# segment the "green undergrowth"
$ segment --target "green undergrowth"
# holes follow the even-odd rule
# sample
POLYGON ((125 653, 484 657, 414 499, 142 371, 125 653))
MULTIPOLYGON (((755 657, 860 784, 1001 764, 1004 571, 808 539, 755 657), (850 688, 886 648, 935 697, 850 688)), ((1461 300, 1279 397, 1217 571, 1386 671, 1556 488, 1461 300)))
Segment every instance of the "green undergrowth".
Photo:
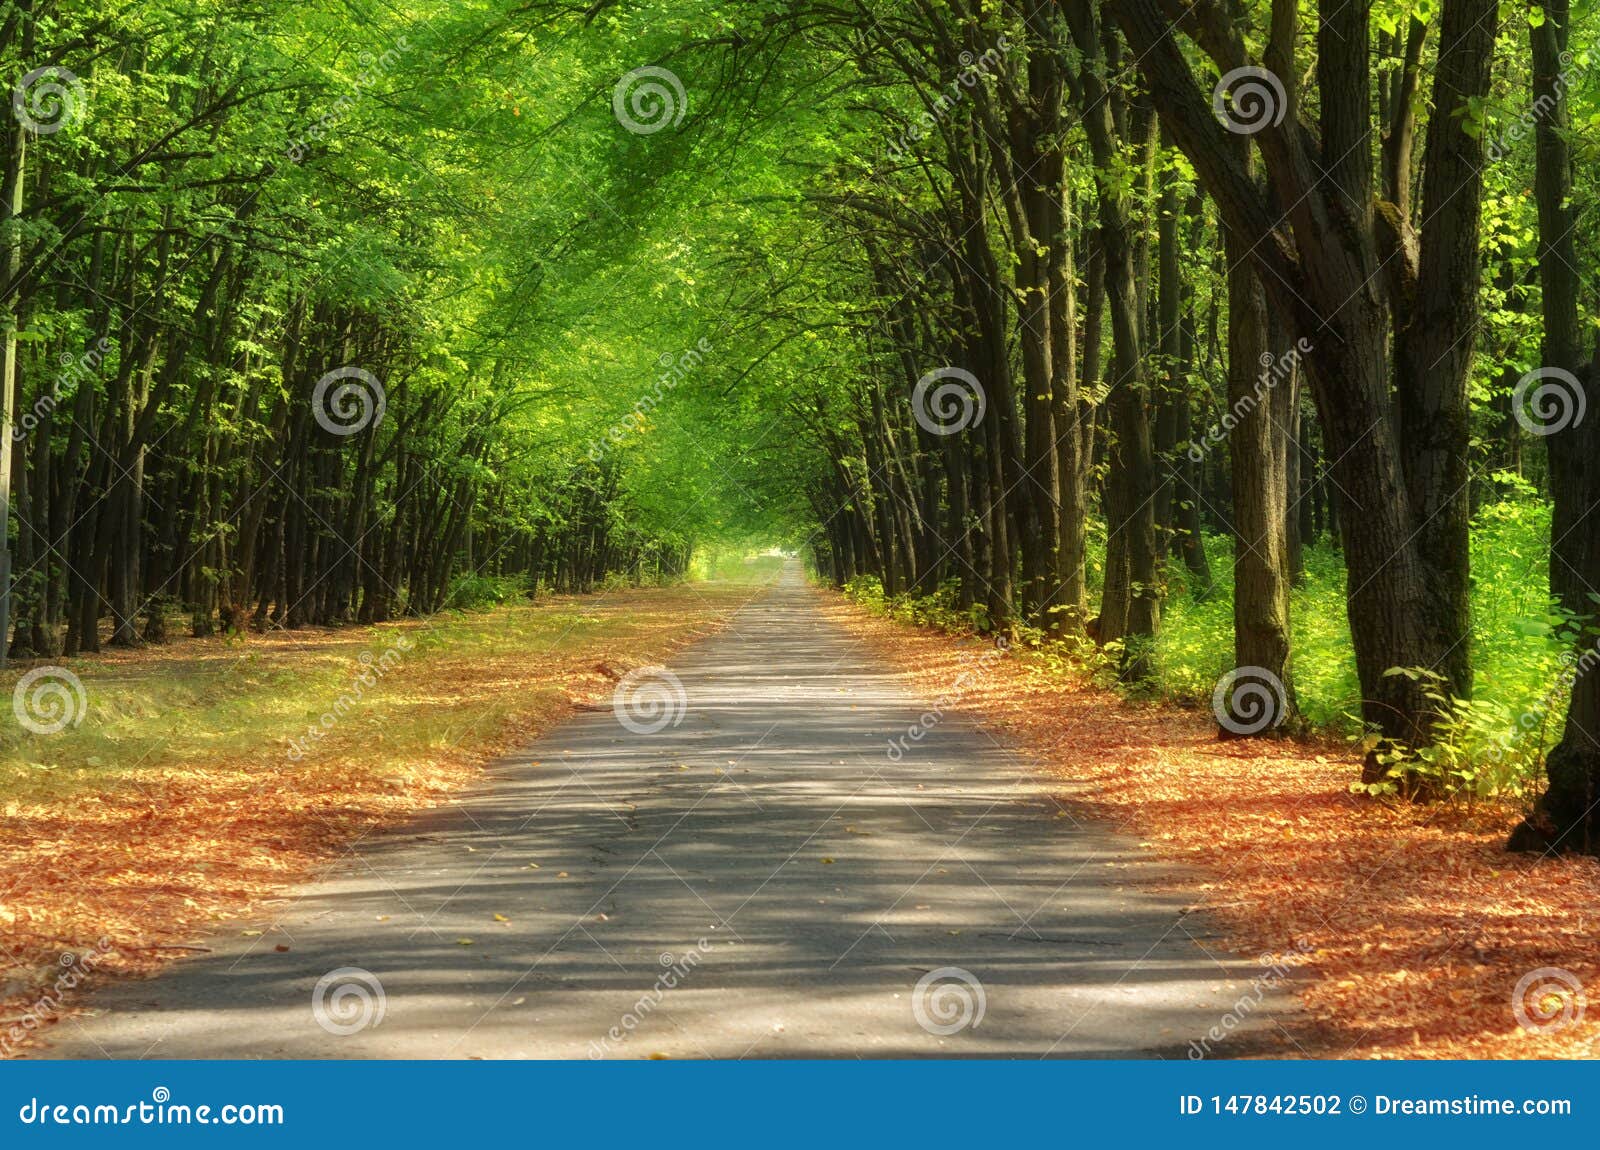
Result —
MULTIPOLYGON (((1526 798, 1541 781, 1544 757, 1560 738, 1572 675, 1574 623, 1557 612, 1548 592, 1549 507, 1509 481, 1511 497, 1481 506, 1473 517, 1472 582, 1474 692, 1470 701, 1448 697, 1427 668, 1393 669, 1431 682, 1447 715, 1435 747, 1379 749, 1412 760, 1447 793, 1526 798)), ((1052 641, 1036 630, 1022 628, 1012 649, 1043 673, 1091 677, 1128 695, 1208 708, 1218 679, 1234 667, 1231 540, 1213 535, 1205 540, 1213 577, 1210 587, 1199 588, 1180 564, 1167 570, 1161 632, 1155 645, 1153 679, 1135 686, 1118 680, 1115 653, 1095 649, 1084 640, 1052 641)), ((1361 741, 1360 694, 1345 604, 1345 569, 1340 551, 1325 541, 1305 550, 1305 578, 1292 591, 1293 677, 1297 703, 1310 731, 1361 741)), ((886 596, 875 576, 854 579, 845 591, 858 604, 902 623, 960 633, 984 632, 989 624, 982 606, 959 610, 953 583, 926 597, 886 596)))

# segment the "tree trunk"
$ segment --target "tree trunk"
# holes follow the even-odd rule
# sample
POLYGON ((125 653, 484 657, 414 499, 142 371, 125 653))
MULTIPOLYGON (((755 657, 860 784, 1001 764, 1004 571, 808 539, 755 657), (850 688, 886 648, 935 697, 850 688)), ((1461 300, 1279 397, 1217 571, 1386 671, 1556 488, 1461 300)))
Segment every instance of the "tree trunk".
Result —
POLYGON ((1285 524, 1288 500, 1285 478, 1282 422, 1275 417, 1283 391, 1292 390, 1294 362, 1287 348, 1272 342, 1265 300, 1243 237, 1227 232, 1229 309, 1228 362, 1229 405, 1233 423, 1229 436, 1232 476, 1235 550, 1234 583, 1235 690, 1227 691, 1216 716, 1222 734, 1263 734, 1282 724, 1291 715, 1293 694, 1290 666, 1289 582, 1285 524), (1255 706, 1265 685, 1273 697, 1269 713, 1255 706))

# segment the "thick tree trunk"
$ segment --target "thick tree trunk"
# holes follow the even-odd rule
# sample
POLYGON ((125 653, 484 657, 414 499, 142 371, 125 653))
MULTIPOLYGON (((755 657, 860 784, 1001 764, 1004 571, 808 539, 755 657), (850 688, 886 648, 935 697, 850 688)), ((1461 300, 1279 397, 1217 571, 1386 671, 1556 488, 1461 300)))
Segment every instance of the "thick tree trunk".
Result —
POLYGON ((1469 423, 1468 381, 1475 344, 1480 274, 1479 233, 1483 154, 1482 131, 1471 126, 1466 112, 1486 97, 1496 30, 1497 0, 1451 0, 1443 5, 1433 99, 1424 158, 1422 213, 1424 221, 1414 297, 1396 308, 1402 322, 1395 339, 1399 431, 1417 550, 1425 588, 1425 628, 1444 649, 1434 670, 1444 675, 1454 695, 1471 695, 1469 423))

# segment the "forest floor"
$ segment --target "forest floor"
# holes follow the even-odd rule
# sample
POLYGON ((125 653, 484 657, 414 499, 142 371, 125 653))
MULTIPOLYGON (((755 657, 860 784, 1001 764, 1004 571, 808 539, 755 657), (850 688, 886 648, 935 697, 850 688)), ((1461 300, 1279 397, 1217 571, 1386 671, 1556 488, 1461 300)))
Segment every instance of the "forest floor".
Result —
MULTIPOLYGON (((717 582, 574 596, 374 627, 300 630, 244 638, 193 640, 64 661, 83 683, 90 717, 76 728, 43 738, 0 738, 0 1057, 31 1035, 40 1015, 54 1018, 72 1007, 79 975, 146 972, 192 952, 195 934, 243 917, 370 833, 444 801, 494 755, 519 745, 612 690, 616 678, 717 630, 761 588, 753 583, 717 582)), ((0 681, 8 704, 16 672, 0 681)))
POLYGON ((1257 958, 1221 948, 1209 917, 1185 912, 1197 892, 1157 893, 1130 881, 1160 866, 1140 857, 1136 841, 1062 809, 1055 784, 958 714, 929 726, 913 749, 892 754, 886 741, 919 720, 925 700, 858 637, 819 615, 827 600, 792 563, 781 580, 711 637, 677 653, 653 682, 660 705, 593 706, 496 761, 448 803, 388 833, 370 835, 254 918, 183 937, 207 948, 150 980, 122 980, 94 992, 91 1012, 72 1018, 32 1055, 45 1058, 508 1058, 1187 1057, 1188 1042, 1224 1026, 1217 1055, 1293 1053, 1280 1028, 1298 1009, 1257 958), (1249 1017, 1224 1020, 1247 997, 1249 1017))
POLYGON ((1348 745, 1267 739, 1217 740, 1209 715, 1131 702, 1026 657, 988 661, 974 674, 969 640, 893 621, 834 596, 826 611, 900 668, 919 693, 971 714, 1062 782, 1064 802, 1138 835, 1151 856, 1181 862, 1203 879, 1202 908, 1214 913, 1234 947, 1280 954, 1309 944, 1308 977, 1294 980, 1309 1019, 1295 1038, 1308 1056, 1348 1058, 1567 1058, 1600 1056, 1600 1010, 1584 1018, 1581 985, 1600 986, 1600 859, 1571 857, 1544 859, 1504 853, 1505 837, 1523 812, 1511 804, 1425 805, 1380 801, 1349 793, 1359 767, 1348 745), (1528 1027, 1520 1024, 1512 1003, 1519 990, 1528 1027))
MULTIPOLYGON (((760 589, 748 583, 702 583, 667 589, 619 591, 379 627, 204 640, 70 661, 89 695, 89 720, 48 740, 0 736, 0 1055, 23 1045, 10 1037, 28 1015, 68 1013, 82 997, 60 974, 145 973, 195 951, 194 940, 254 916, 294 884, 374 833, 447 801, 498 753, 522 745, 609 693, 617 676, 716 631, 760 589), (306 733, 343 696, 358 696, 319 738, 306 733), (376 681, 352 690, 364 667, 376 681)), ((1593 1057, 1600 1053, 1600 1017, 1583 1017, 1581 987, 1600 977, 1600 861, 1506 855, 1501 844, 1521 811, 1505 804, 1412 806, 1351 795, 1356 762, 1345 744, 1215 739, 1208 715, 1128 702, 1029 656, 974 662, 972 640, 896 623, 831 594, 813 593, 822 614, 883 658, 909 696, 972 716, 1025 761, 1016 765, 1056 777, 1067 810, 1133 834, 1151 859, 1182 863, 1142 881, 1185 892, 1238 950, 1307 955, 1306 966, 1271 992, 1294 991, 1306 1009, 1290 1035, 1305 1055, 1323 1057, 1593 1057)))

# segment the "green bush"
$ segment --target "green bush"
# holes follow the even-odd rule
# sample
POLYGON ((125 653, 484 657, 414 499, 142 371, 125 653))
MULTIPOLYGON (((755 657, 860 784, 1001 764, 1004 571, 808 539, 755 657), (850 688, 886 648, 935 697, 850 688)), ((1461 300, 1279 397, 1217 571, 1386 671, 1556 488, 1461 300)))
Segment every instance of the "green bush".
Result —
POLYGON ((870 574, 857 576, 845 584, 844 593, 854 601, 869 610, 906 624, 933 627, 957 633, 966 633, 988 630, 987 609, 981 604, 975 604, 964 610, 958 607, 958 586, 955 580, 949 580, 930 595, 922 596, 901 593, 892 597, 886 595, 878 577, 870 574))
POLYGON ((445 608, 457 610, 487 610, 517 598, 526 591, 522 581, 513 577, 497 577, 469 575, 458 578, 453 582, 446 598, 445 608))
MULTIPOLYGON (((1444 699, 1449 714, 1438 746, 1424 751, 1424 770, 1434 772, 1446 788, 1477 794, 1525 795, 1540 779, 1544 755, 1559 739, 1570 685, 1562 681, 1563 656, 1570 658, 1572 623, 1556 611, 1548 590, 1546 563, 1551 510, 1514 477, 1496 476, 1506 495, 1477 509, 1472 532, 1472 585, 1474 692, 1471 700, 1444 699)), ((1345 571, 1340 552, 1326 544, 1306 549, 1306 580, 1291 593, 1292 665, 1298 705, 1312 727, 1359 736, 1360 695, 1345 605, 1345 571)), ((1211 537, 1206 544, 1214 560, 1216 581, 1212 596, 1200 604, 1174 588, 1165 605, 1157 658, 1158 687, 1163 695, 1184 703, 1207 704, 1216 679, 1232 667, 1232 619, 1231 540, 1211 537)), ((1395 669, 1428 679, 1428 668, 1395 669)))

